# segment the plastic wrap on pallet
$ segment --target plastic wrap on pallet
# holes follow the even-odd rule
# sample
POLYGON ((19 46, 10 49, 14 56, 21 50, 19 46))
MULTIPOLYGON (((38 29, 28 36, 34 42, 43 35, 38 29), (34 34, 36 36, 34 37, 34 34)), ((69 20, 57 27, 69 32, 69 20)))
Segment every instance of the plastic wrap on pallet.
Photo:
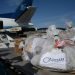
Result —
POLYGON ((27 38, 25 42, 24 50, 23 50, 24 52, 22 53, 26 52, 27 54, 24 55, 28 55, 26 56, 25 57, 29 56, 28 57, 30 58, 28 58, 32 64, 36 66, 37 65, 41 66, 42 67, 53 68, 61 70, 61 69, 64 70, 71 70, 75 69, 75 63, 74 65, 75 61, 75 53, 74 48, 75 50, 74 42, 73 42, 75 38, 74 39, 75 33, 73 29, 70 31, 70 32, 66 30, 67 31, 64 31, 60 32, 57 28, 56 30, 56 26, 54 25, 53 25, 49 27, 47 31, 46 35, 42 36, 43 37, 39 36, 41 37, 37 36, 32 36, 27 38), (56 41, 58 42, 55 42, 56 41))
MULTIPOLYGON (((27 55, 30 59, 33 58, 28 56, 34 56, 40 53, 41 52, 43 43, 44 43, 45 39, 42 38, 37 36, 33 36, 26 39, 28 40, 25 41, 25 45, 23 51, 23 52, 27 53, 27 55)), ((24 56, 24 53, 23 54, 24 56)), ((25 57, 26 57, 26 56, 25 55, 25 57)))

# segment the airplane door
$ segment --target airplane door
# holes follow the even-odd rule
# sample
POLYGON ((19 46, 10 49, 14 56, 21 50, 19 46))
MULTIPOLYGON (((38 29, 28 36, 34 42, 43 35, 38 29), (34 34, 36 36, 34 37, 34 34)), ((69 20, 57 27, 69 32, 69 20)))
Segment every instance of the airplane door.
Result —
POLYGON ((0 29, 3 29, 3 21, 0 21, 0 29))

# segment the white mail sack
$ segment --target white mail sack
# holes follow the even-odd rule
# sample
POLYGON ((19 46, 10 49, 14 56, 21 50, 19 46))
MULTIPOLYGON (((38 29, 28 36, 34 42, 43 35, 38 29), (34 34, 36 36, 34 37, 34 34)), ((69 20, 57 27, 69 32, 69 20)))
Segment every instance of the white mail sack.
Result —
POLYGON ((37 37, 38 38, 34 38, 32 44, 32 50, 34 54, 36 51, 36 47, 42 47, 43 44, 45 40, 41 38, 37 37))
POLYGON ((58 69, 62 69, 66 70, 67 68, 66 56, 65 53, 62 52, 57 50, 57 51, 48 52, 42 55, 40 61, 39 65, 43 67, 53 68, 58 69))

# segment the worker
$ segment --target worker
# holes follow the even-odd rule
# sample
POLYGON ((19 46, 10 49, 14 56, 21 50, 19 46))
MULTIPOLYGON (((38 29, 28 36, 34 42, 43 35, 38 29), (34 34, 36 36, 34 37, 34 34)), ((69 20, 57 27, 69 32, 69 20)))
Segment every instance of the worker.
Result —
POLYGON ((21 54, 20 51, 19 47, 21 40, 22 39, 16 39, 15 42, 15 51, 17 55, 21 54))

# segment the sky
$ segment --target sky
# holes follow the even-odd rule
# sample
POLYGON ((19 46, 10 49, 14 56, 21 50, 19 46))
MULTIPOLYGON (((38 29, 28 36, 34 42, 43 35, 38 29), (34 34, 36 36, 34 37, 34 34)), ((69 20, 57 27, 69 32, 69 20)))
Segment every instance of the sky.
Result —
POLYGON ((32 19, 33 23, 38 27, 48 27, 50 25, 54 24, 59 27, 65 27, 65 22, 68 21, 73 21, 73 25, 75 21, 75 0, 34 0, 34 1, 33 5, 37 7, 36 13, 34 15, 32 19))
MULTIPOLYGON (((43 27, 48 27, 50 25, 54 24, 59 27, 65 27, 65 22, 68 21, 72 21, 74 25, 75 21, 75 0, 34 0, 33 2, 33 6, 36 6, 37 9, 33 17, 32 16, 32 21, 35 26, 39 28, 40 26, 40 28, 43 27)), ((23 1, 21 0, 0 0, 0 14, 5 13, 7 13, 11 11, 12 12, 14 12, 19 4, 23 1)))
POLYGON ((5 13, 14 12, 18 6, 22 1, 23 0, 0 0, 0 14, 5 13))

